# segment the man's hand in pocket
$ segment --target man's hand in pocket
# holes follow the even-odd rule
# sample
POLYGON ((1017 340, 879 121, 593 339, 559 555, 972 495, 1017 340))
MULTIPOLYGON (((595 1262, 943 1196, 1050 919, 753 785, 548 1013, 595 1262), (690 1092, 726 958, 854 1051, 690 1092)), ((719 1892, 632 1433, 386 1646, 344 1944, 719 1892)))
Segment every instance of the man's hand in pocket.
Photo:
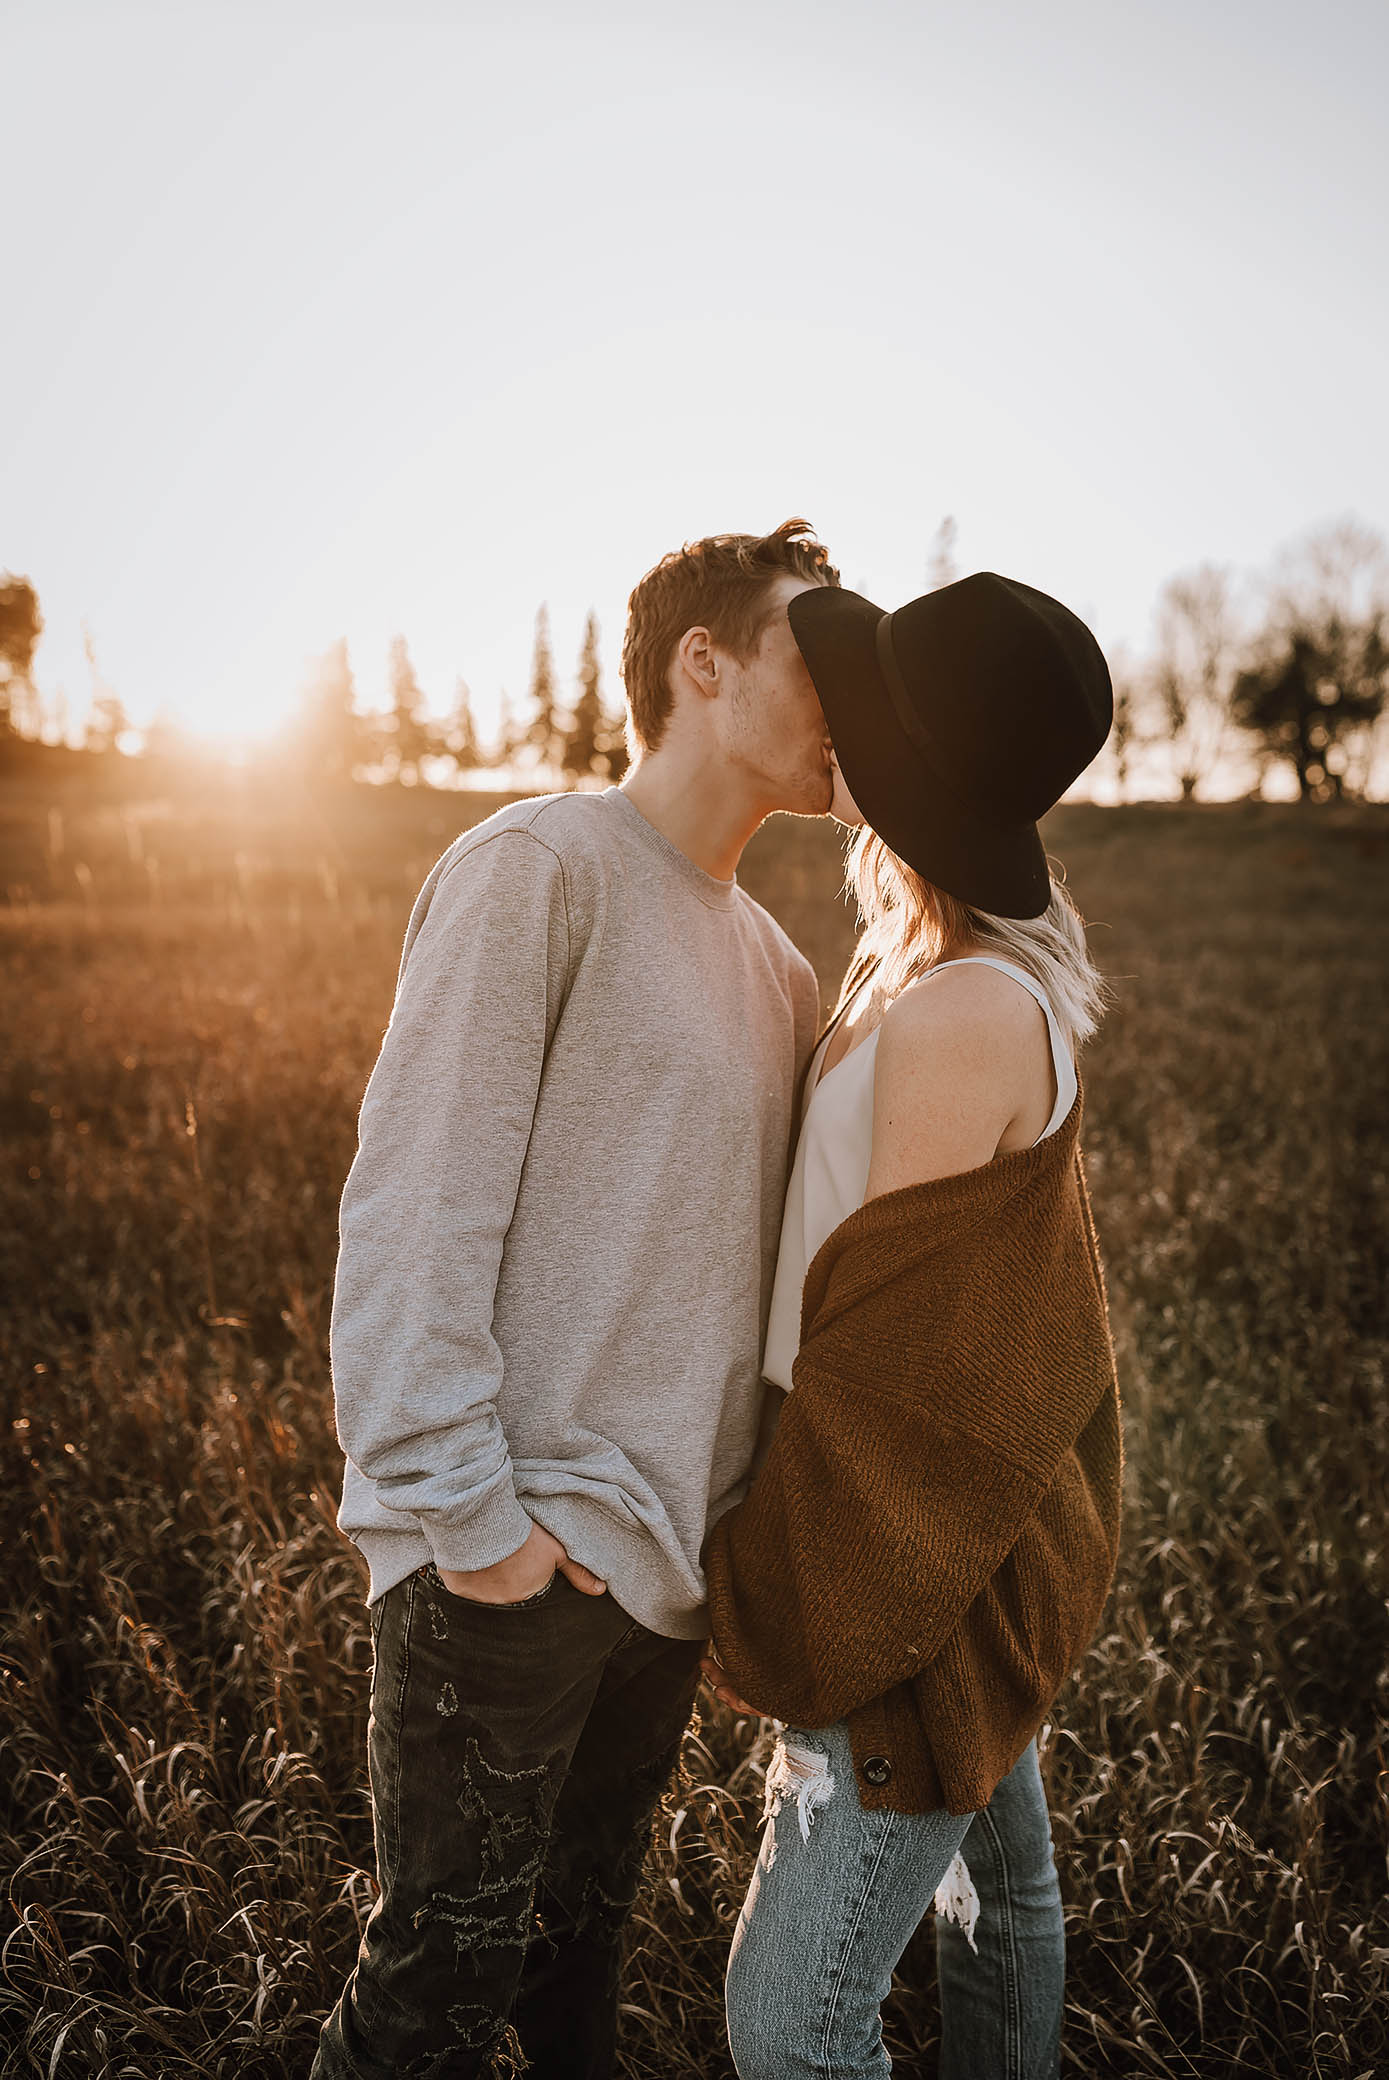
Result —
POLYGON ((587 1594, 598 1595, 606 1592, 606 1583, 588 1569, 570 1559, 563 1545, 539 1524, 533 1522, 529 1537, 519 1549, 485 1569, 466 1571, 438 1568, 439 1578, 451 1593, 476 1602, 503 1604, 519 1602, 539 1592, 556 1571, 564 1573, 573 1585, 587 1594))

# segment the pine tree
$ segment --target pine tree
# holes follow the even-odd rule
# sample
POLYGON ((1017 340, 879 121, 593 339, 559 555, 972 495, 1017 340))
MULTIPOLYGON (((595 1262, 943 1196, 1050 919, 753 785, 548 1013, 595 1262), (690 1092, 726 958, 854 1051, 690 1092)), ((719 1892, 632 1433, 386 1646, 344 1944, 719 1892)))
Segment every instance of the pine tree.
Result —
POLYGON ((430 750, 430 733, 420 714, 423 698, 403 634, 392 638, 389 655, 388 680, 391 703, 394 763, 398 777, 403 777, 407 770, 418 780, 421 760, 430 750))
POLYGON ((578 673, 579 691, 570 728, 566 734, 562 759, 564 771, 578 780, 593 774, 610 781, 620 780, 629 765, 623 715, 611 712, 603 696, 598 650, 599 630, 596 615, 591 610, 587 619, 578 673))
POLYGON ((461 675, 456 679, 454 704, 446 727, 444 743, 459 772, 477 769, 484 763, 481 752, 472 707, 470 689, 461 675))
POLYGON ((531 764, 552 770, 560 764, 564 747, 564 733, 557 710, 557 688, 551 647, 547 607, 542 605, 537 615, 529 697, 533 712, 520 746, 530 754, 531 764))
POLYGON ((598 627, 595 614, 591 610, 587 618, 578 674, 579 691, 570 728, 565 735, 562 753, 562 769, 573 778, 585 777, 598 770, 599 745, 605 719, 601 691, 601 670, 598 655, 598 627))
POLYGON ((313 665, 301 693, 299 717, 291 732, 306 778, 350 778, 363 749, 363 723, 356 709, 356 691, 345 639, 338 639, 313 665))
POLYGON ((597 747, 597 771, 610 782, 615 783, 622 779, 630 764, 624 713, 605 709, 597 747))
POLYGON ((490 754, 485 762, 491 768, 506 768, 512 764, 524 735, 519 729, 515 708, 507 689, 504 685, 499 692, 497 722, 490 754))

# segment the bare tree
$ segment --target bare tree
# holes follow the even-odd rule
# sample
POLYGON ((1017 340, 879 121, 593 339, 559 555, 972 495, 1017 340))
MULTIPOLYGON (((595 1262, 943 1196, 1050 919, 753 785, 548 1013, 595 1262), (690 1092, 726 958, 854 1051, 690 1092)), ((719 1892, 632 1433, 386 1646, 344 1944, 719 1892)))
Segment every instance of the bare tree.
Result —
POLYGON ((129 718, 120 697, 112 691, 93 695, 84 734, 84 746, 88 750, 103 754, 114 753, 119 747, 120 740, 130 728, 129 718))
POLYGON ((129 731, 130 723, 124 703, 104 676, 98 664, 93 635, 85 621, 82 625, 83 646, 90 674, 91 696, 83 740, 85 748, 100 753, 114 753, 119 747, 119 740, 129 731))
POLYGON ((1195 798, 1199 783, 1215 770, 1226 742, 1231 715, 1230 704, 1238 657, 1239 631, 1232 602, 1229 575, 1223 567, 1206 564, 1170 579, 1160 594, 1156 612, 1157 644, 1152 680, 1166 723, 1166 733, 1184 802, 1195 798))
POLYGON ((1143 674, 1124 647, 1116 646, 1109 658, 1113 691, 1113 720, 1106 747, 1115 782, 1117 800, 1121 805, 1128 800, 1133 759, 1144 740, 1141 723, 1144 700, 1143 674))
POLYGON ((1344 763, 1342 778, 1344 792, 1354 799, 1366 799, 1382 759, 1389 763, 1389 700, 1385 700, 1375 717, 1357 728, 1347 730, 1342 740, 1344 763))
POLYGON ((1351 514, 1315 527, 1283 549, 1276 560, 1269 588, 1273 610, 1288 622, 1312 628, 1333 619, 1349 624, 1366 621, 1383 612, 1389 593, 1389 546, 1377 531, 1351 514))
POLYGON ((956 562, 957 524, 952 514, 942 519, 934 537, 927 564, 927 590, 936 590, 955 582, 959 576, 956 562))
POLYGON ((1241 724, 1259 740, 1266 760, 1286 759, 1293 766, 1302 800, 1320 800, 1364 792, 1371 772, 1375 741, 1389 698, 1389 550, 1379 534, 1353 518, 1344 518, 1312 531, 1281 553, 1269 585, 1270 617, 1236 690, 1236 711, 1241 724))
POLYGON ((49 704, 47 741, 62 745, 69 741, 70 716, 70 702, 65 688, 60 683, 54 690, 49 704))

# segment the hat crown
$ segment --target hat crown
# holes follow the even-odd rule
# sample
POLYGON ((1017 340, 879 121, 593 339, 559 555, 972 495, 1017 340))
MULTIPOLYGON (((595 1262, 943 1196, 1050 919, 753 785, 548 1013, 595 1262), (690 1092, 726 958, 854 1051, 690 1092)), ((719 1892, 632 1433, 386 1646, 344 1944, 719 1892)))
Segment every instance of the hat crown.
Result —
POLYGON ((1059 601, 1023 583, 982 571, 909 602, 887 618, 891 659, 917 725, 910 733, 957 797, 1005 822, 1033 821, 1050 809, 1103 746, 1112 722, 1112 684, 1103 653, 1087 626, 1059 601))
POLYGON ((1112 723, 1113 695, 1104 655, 1083 622, 1048 594, 983 571, 908 603, 891 614, 852 590, 818 587, 799 594, 788 605, 789 622, 816 687, 847 788, 877 836, 921 877, 979 910, 1017 918, 1041 917, 1054 895, 1038 821, 1098 753, 1112 723))

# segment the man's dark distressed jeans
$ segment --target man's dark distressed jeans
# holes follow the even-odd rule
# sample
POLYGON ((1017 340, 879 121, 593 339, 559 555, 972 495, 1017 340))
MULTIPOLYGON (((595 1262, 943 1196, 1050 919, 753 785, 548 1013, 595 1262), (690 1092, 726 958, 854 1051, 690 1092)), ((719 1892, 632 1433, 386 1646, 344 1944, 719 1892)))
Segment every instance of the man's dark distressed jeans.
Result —
POLYGON ((675 1765, 696 1689, 702 1641, 665 1639, 636 1622, 609 1595, 586 1596, 559 1573, 536 1596, 515 1605, 485 1605, 454 1596, 427 1564, 372 1604, 374 1661, 367 1748, 380 1894, 366 1923, 356 1965, 322 2033, 310 2080, 459 2080, 489 2073, 510 2022, 517 2031, 530 2080, 600 2080, 614 2069, 619 1941, 638 1888, 653 1811, 675 1765))

